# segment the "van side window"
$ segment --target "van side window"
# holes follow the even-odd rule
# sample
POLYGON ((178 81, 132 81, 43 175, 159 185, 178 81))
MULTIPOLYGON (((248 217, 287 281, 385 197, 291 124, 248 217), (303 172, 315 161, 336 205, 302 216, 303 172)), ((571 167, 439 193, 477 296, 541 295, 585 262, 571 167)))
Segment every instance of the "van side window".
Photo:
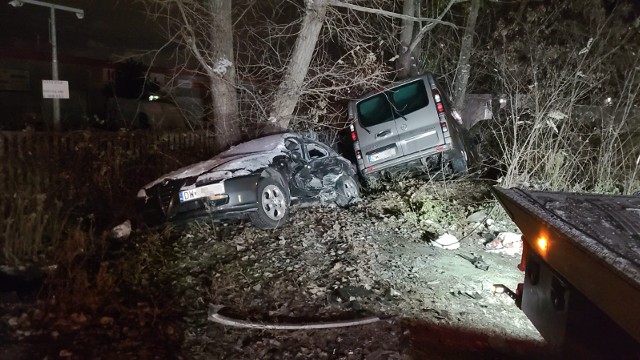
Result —
POLYGON ((357 107, 358 117, 362 125, 366 127, 374 126, 394 119, 390 102, 387 98, 387 94, 381 93, 358 103, 357 107))
POLYGON ((393 98, 395 109, 399 114, 404 116, 427 106, 429 102, 425 87, 423 81, 416 81, 392 90, 393 98))

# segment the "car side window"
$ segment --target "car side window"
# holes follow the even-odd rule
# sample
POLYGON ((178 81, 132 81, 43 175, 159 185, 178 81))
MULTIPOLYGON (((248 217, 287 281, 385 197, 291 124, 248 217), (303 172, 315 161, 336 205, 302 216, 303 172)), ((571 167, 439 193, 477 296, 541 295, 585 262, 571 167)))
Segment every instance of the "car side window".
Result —
POLYGON ((325 157, 328 156, 328 152, 326 150, 319 146, 313 143, 309 142, 305 142, 305 143, 309 157, 310 160, 320 159, 325 157))

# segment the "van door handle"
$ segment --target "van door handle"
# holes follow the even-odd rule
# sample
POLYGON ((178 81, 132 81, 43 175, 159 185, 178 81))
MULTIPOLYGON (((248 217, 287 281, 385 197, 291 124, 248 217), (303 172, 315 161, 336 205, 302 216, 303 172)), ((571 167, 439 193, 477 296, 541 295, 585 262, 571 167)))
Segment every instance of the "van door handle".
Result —
POLYGON ((389 130, 386 130, 382 131, 376 134, 376 137, 383 137, 391 134, 391 131, 389 130))

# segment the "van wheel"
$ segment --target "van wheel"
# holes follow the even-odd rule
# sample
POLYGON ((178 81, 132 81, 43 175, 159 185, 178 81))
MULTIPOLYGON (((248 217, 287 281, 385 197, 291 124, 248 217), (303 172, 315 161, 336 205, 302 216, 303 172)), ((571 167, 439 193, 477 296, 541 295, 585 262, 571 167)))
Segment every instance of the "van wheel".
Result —
POLYGON ((353 177, 346 175, 342 175, 337 179, 336 184, 336 195, 335 203, 340 207, 347 207, 352 204, 359 199, 360 195, 359 187, 357 181, 353 177))
POLYGON ((467 174, 468 173, 468 169, 467 162, 462 154, 458 154, 460 155, 456 156, 452 159, 450 161, 451 168, 453 172, 453 176, 462 176, 467 174))
POLYGON ((269 177, 264 177, 259 180, 257 191, 257 198, 258 202, 257 211, 250 214, 250 221, 256 227, 262 229, 273 229, 287 222, 289 211, 289 198, 286 190, 280 182, 273 178, 269 177))

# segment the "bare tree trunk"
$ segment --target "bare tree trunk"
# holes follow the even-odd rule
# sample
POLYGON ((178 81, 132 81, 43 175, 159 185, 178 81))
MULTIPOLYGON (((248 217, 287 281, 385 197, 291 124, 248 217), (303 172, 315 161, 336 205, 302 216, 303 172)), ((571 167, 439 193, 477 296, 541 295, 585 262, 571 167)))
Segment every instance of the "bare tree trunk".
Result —
POLYGON ((480 4, 480 0, 471 0, 471 5, 464 34, 462 41, 460 53, 454 85, 454 106, 458 109, 462 109, 466 94, 466 90, 470 73, 470 58, 473 52, 473 39, 475 32, 476 23, 479 11, 480 4))
POLYGON ((293 113, 300 96, 304 79, 305 79, 326 14, 327 6, 327 0, 305 0, 306 12, 299 34, 296 39, 295 45, 288 63, 287 70, 276 94, 275 99, 270 115, 269 120, 284 129, 288 128, 293 113))
POLYGON ((529 0, 521 0, 519 8, 517 13, 516 16, 517 21, 521 21, 523 17, 525 11, 529 0))
POLYGON ((209 0, 212 19, 210 35, 211 47, 211 67, 207 69, 209 74, 214 126, 217 145, 223 150, 241 141, 241 134, 238 118, 238 104, 235 84, 236 74, 233 49, 232 12, 232 0, 209 0))
MULTIPOLYGON (((410 45, 413 39, 414 31, 414 21, 407 19, 402 19, 402 27, 400 37, 400 48, 398 51, 399 57, 396 66, 398 77, 402 79, 410 76, 412 72, 411 68, 413 64, 412 57, 412 51, 410 51, 410 45)), ((417 16, 416 11, 415 0, 404 0, 403 5, 403 14, 409 16, 417 16)))

